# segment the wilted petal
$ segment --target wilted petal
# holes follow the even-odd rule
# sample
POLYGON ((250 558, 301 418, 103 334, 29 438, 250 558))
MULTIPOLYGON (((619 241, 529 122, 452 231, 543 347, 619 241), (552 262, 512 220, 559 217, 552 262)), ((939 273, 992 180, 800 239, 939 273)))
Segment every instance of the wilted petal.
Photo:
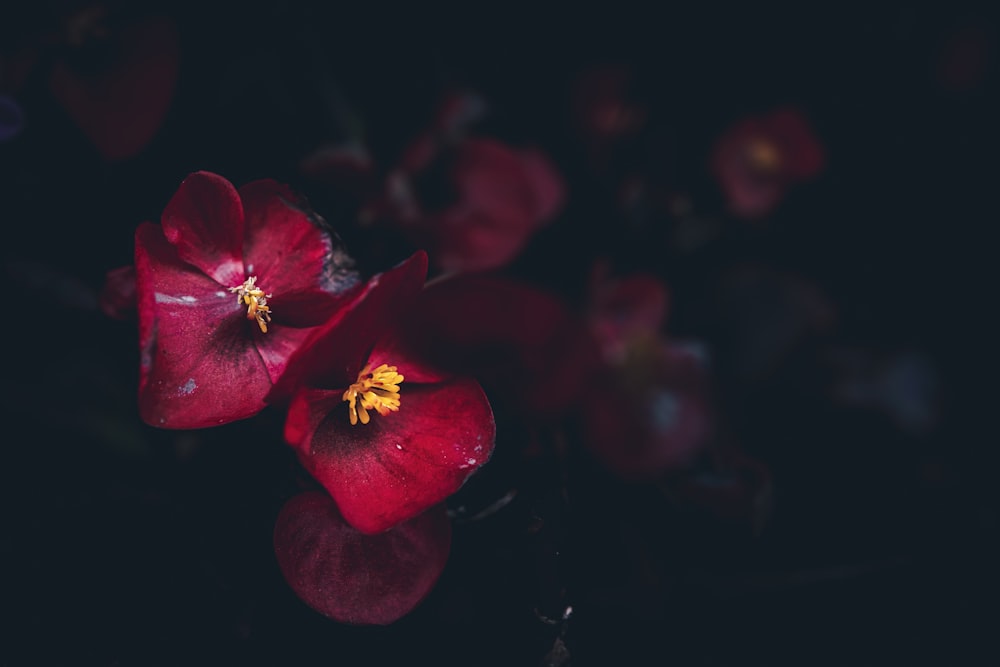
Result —
POLYGON ((339 622, 362 625, 385 625, 394 622, 414 609, 433 588, 447 561, 451 540, 451 526, 443 505, 432 508, 409 521, 377 535, 362 534, 346 523, 329 496, 318 491, 295 496, 284 505, 277 519, 274 534, 274 547, 279 566, 286 580, 297 596, 316 611, 339 622))
POLYGON ((213 173, 201 171, 188 175, 168 203, 162 215, 163 232, 167 240, 175 246, 180 259, 198 268, 213 278, 224 288, 240 286, 246 278, 243 265, 244 215, 243 206, 236 188, 226 179, 213 173))
POLYGON ((469 379, 458 379, 436 385, 402 385, 400 410, 383 416, 374 413, 369 424, 349 424, 347 404, 332 405, 334 397, 326 392, 310 392, 306 398, 315 400, 304 407, 299 399, 290 418, 305 424, 303 428, 286 428, 286 435, 300 433, 308 438, 292 443, 306 469, 331 493, 347 522, 365 533, 378 533, 413 517, 457 491, 469 476, 491 456, 496 433, 491 407, 478 383, 469 379), (309 438, 310 425, 317 423, 317 427, 309 438))
POLYGON ((175 248, 168 243, 158 225, 146 223, 138 228, 136 235, 136 281, 139 303, 139 323, 141 358, 139 399, 141 416, 149 424, 164 428, 203 428, 251 416, 264 407, 263 398, 272 385, 267 370, 254 344, 254 336, 260 335, 256 323, 247 321, 234 295, 223 289, 214 281, 178 258, 175 248))

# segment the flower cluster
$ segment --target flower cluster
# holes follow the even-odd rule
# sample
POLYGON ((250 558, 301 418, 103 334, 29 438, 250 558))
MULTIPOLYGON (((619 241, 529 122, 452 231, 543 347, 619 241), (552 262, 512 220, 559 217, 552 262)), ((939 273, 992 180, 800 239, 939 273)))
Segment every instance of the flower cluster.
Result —
POLYGON ((173 429, 206 428, 252 417, 269 406, 286 411, 285 437, 304 467, 323 489, 293 497, 279 514, 274 535, 278 563, 292 589, 309 605, 337 621, 362 624, 388 624, 411 610, 428 593, 445 565, 450 545, 450 524, 442 504, 492 455, 495 433, 492 409, 478 381, 433 366, 414 354, 404 325, 421 319, 413 307, 427 276, 427 255, 421 250, 391 269, 363 281, 333 230, 287 187, 270 180, 254 181, 238 189, 221 176, 201 171, 186 178, 163 212, 161 223, 143 223, 136 231, 134 281, 128 268, 110 273, 102 303, 109 314, 126 313, 130 295, 136 304, 141 352, 139 396, 140 415, 151 426, 173 429))

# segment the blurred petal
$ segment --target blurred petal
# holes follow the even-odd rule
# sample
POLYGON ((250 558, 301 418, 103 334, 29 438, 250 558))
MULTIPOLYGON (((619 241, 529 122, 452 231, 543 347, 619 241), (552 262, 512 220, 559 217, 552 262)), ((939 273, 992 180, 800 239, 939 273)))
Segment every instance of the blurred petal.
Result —
POLYGON ((443 505, 435 507, 405 523, 379 535, 365 535, 354 529, 345 522, 334 503, 325 493, 311 492, 294 497, 285 504, 277 518, 274 534, 274 547, 279 566, 288 584, 300 599, 316 611, 338 622, 362 625, 385 625, 394 622, 414 609, 433 588, 447 561, 451 540, 451 527, 443 505))
POLYGON ((103 313, 113 319, 123 320, 133 318, 136 312, 136 277, 134 265, 127 265, 108 271, 105 278, 105 282, 99 296, 99 306, 103 313))
POLYGON ((334 395, 324 392, 312 392, 294 402, 296 406, 289 416, 303 422, 286 427, 286 434, 303 434, 308 438, 293 443, 305 468, 332 494, 345 518, 351 525, 365 533, 378 533, 409 519, 445 499, 460 488, 467 478, 492 455, 496 429, 491 408, 479 384, 467 378, 434 385, 402 385, 400 410, 385 416, 374 414, 369 424, 350 425, 346 405, 333 405, 334 395), (300 401, 314 399, 305 410, 300 401))
POLYGON ((163 232, 167 240, 176 247, 177 254, 181 260, 197 267, 216 280, 221 287, 226 288, 242 285, 246 277, 243 264, 244 218, 243 206, 237 191, 229 181, 216 174, 200 171, 187 176, 168 203, 162 215, 163 232))
POLYGON ((173 21, 165 17, 151 17, 120 30, 117 59, 108 67, 94 74, 78 72, 63 60, 56 60, 52 67, 49 83, 52 93, 74 121, 107 159, 118 160, 133 156, 149 143, 164 121, 173 96, 178 74, 179 49, 177 29, 173 21))
POLYGON ((263 398, 272 385, 267 370, 254 344, 256 324, 246 320, 235 297, 199 271, 181 261, 157 224, 143 223, 136 232, 136 284, 139 302, 139 326, 141 355, 139 400, 141 417, 151 425, 165 428, 186 429, 207 427, 251 416, 264 407, 263 398))
POLYGON ((502 397, 513 405, 533 413, 551 414, 565 409, 577 399, 599 360, 597 349, 586 328, 556 296, 526 284, 494 276, 464 274, 429 284, 420 296, 411 316, 404 324, 406 339, 426 362, 452 373, 475 376, 486 386, 492 398, 502 397))
POLYGON ((608 369, 599 382, 590 383, 583 416, 585 441, 599 460, 618 476, 629 481, 642 481, 656 478, 668 471, 690 464, 710 439, 712 427, 707 399, 705 370, 696 349, 660 341, 628 359, 622 365, 608 369))
POLYGON ((628 343, 640 337, 656 337, 665 322, 668 303, 668 290, 660 279, 650 274, 635 274, 615 280, 602 280, 594 289, 590 316, 591 326, 607 357, 620 360, 628 343))
POLYGON ((543 222, 547 221, 555 215, 561 207, 565 198, 565 184, 561 176, 549 159, 541 151, 534 149, 527 149, 519 151, 526 178, 535 195, 535 214, 539 220, 543 222))

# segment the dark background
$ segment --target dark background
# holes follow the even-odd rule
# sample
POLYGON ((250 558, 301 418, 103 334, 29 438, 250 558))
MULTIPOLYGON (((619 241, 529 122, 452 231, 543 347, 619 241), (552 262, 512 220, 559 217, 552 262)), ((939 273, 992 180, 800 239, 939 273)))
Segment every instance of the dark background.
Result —
MULTIPOLYGON (((647 15, 610 4, 599 11, 462 10, 438 15, 322 8, 292 2, 253 12, 244 3, 163 3, 154 9, 176 19, 180 37, 180 75, 170 111, 155 139, 134 158, 104 161, 35 76, 15 95, 28 119, 22 135, 0 146, 0 217, 4 232, 4 433, 0 471, 0 665, 382 664, 410 659, 444 665, 560 665, 552 646, 560 635, 573 665, 642 664, 714 665, 985 664, 996 658, 996 462, 994 430, 985 431, 985 367, 992 344, 980 324, 995 304, 986 233, 996 225, 995 176, 997 24, 993 15, 959 8, 778 13, 681 9, 647 15), (491 105, 485 129, 510 142, 534 144, 547 151, 568 181, 568 204, 509 271, 578 301, 593 258, 609 256, 618 268, 651 270, 668 281, 673 299, 669 331, 709 343, 721 417, 734 440, 773 476, 773 510, 761 532, 677 513, 655 486, 617 482, 570 439, 568 456, 520 457, 527 427, 500 413, 496 456, 450 504, 481 508, 515 487, 515 501, 481 522, 456 522, 451 560, 434 592, 416 611, 388 628, 345 628, 309 610, 284 584, 270 546, 274 517, 302 479, 295 460, 280 441, 281 415, 271 414, 204 432, 160 432, 136 417, 136 324, 106 318, 95 306, 105 271, 131 262, 134 226, 155 219, 186 173, 206 168, 238 184, 266 176, 293 184, 341 232, 366 274, 387 268, 406 248, 381 245, 345 215, 351 204, 297 170, 303 156, 346 135, 337 117, 349 104, 378 163, 389 163, 430 118, 439 95, 456 87, 478 91, 491 105), (707 164, 712 143, 732 122, 790 104, 806 113, 829 156, 821 178, 793 189, 763 228, 729 219, 707 164), (723 275, 748 262, 816 285, 837 313, 836 326, 785 355, 776 371, 749 385, 737 372, 743 320, 715 299, 723 275), (821 351, 846 345, 881 353, 918 349, 934 364, 940 417, 929 431, 906 433, 883 413, 834 405, 823 390, 829 379, 821 351), (609 173, 589 171, 572 124, 572 84, 589 66, 623 63, 636 73, 634 94, 649 110, 647 125, 609 173), (641 225, 616 197, 625 172, 690 198, 696 211, 723 221, 721 237, 693 254, 663 249, 670 217, 654 208, 641 225), (971 29, 986 37, 980 77, 967 87, 950 87, 939 72, 953 42, 971 29), (574 609, 568 623, 545 623, 539 616, 557 617, 568 604, 574 609)), ((14 44, 51 17, 41 9, 11 9, 1 35, 14 44)))

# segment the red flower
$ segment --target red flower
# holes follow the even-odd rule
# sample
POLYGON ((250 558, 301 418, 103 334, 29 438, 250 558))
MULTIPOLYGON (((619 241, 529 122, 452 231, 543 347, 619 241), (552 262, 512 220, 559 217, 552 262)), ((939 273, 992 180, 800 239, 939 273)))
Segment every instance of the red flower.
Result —
POLYGON ((509 263, 522 249, 535 231, 553 218, 563 201, 565 187, 560 176, 547 158, 537 150, 512 148, 493 138, 465 137, 463 124, 471 115, 466 106, 450 100, 442 116, 427 133, 420 137, 408 148, 398 166, 388 176, 383 208, 385 213, 402 227, 420 247, 427 249, 435 265, 445 270, 468 271, 492 269, 509 263))
POLYGON ((584 438, 596 457, 622 479, 638 481, 656 478, 667 471, 688 465, 709 441, 712 425, 707 398, 707 379, 699 346, 667 342, 660 338, 639 341, 630 346, 628 357, 620 364, 610 365, 589 386, 583 405, 584 438))
POLYGON ((595 272, 589 325, 601 346, 606 364, 588 385, 582 417, 585 428, 584 438, 596 456, 611 470, 624 479, 652 479, 666 471, 689 464, 708 441, 711 427, 707 398, 707 379, 700 347, 667 341, 661 333, 667 314, 668 292, 662 281, 649 274, 636 274, 613 280, 603 276, 600 267, 595 272))
POLYGON ((334 247, 330 235, 294 203, 298 200, 287 187, 270 180, 253 181, 237 191, 226 179, 212 173, 198 172, 186 178, 163 212, 162 226, 145 222, 137 229, 135 258, 141 356, 139 400, 141 417, 149 424, 165 428, 201 428, 249 417, 264 407, 263 399, 282 372, 289 356, 311 329, 327 320, 347 299, 358 279, 347 257, 334 247))
POLYGON ((624 361, 629 345, 641 339, 657 337, 665 321, 669 299, 668 291, 663 282, 654 276, 646 274, 637 274, 616 280, 611 280, 602 275, 603 267, 599 266, 595 272, 590 317, 590 325, 595 337, 600 345, 606 360, 617 363, 624 361))
POLYGON ((348 525, 328 495, 311 491, 292 498, 281 510, 274 530, 274 546, 279 566, 286 580, 298 597, 315 610, 339 622, 355 624, 389 624, 410 612, 432 589, 444 567, 450 550, 451 528, 444 505, 439 505, 379 535, 366 535, 348 525))
POLYGON ((412 317, 407 308, 423 286, 427 268, 427 255, 420 251, 409 260, 367 282, 363 296, 314 332, 290 360, 285 373, 268 396, 269 403, 291 399, 285 430, 286 440, 295 448, 304 467, 330 492, 346 522, 364 533, 379 533, 414 517, 458 490, 469 476, 492 455, 495 433, 493 414, 485 395, 476 380, 444 374, 419 360, 396 324, 400 317, 412 317))
POLYGON ((733 213, 742 217, 753 218, 767 215, 781 199, 789 185, 815 177, 822 169, 825 159, 823 148, 802 115, 794 109, 781 109, 764 116, 745 119, 726 132, 717 142, 712 157, 712 169, 722 188, 733 213))

